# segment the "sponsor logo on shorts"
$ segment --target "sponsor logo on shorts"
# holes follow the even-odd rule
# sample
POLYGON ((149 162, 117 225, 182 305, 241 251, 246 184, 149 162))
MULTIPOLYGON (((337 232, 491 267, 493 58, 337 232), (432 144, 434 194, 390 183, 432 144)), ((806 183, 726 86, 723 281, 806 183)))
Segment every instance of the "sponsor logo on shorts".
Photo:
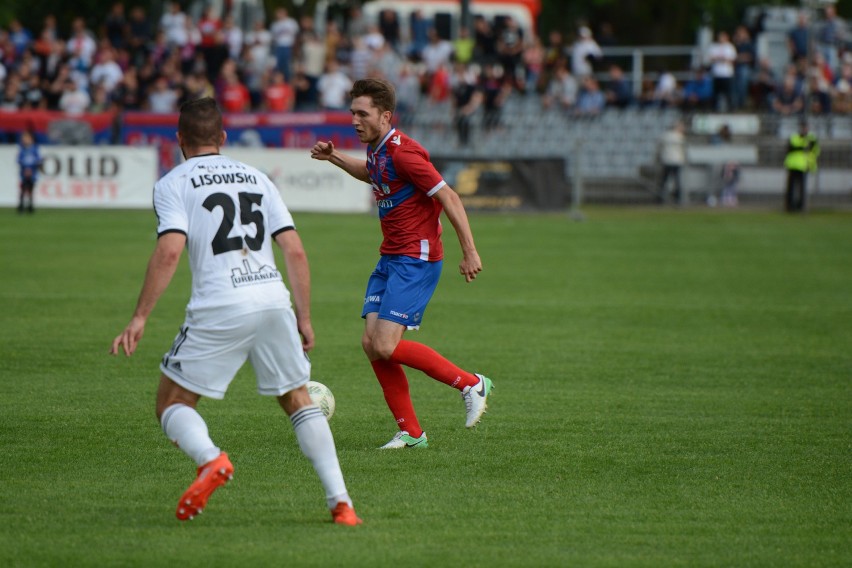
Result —
POLYGON ((409 315, 401 313, 393 310, 391 310, 390 313, 391 315, 404 319, 409 319, 409 315))
POLYGON ((243 268, 233 268, 231 272, 231 279, 234 287, 240 287, 266 283, 267 282, 281 282, 281 277, 280 272, 276 269, 267 265, 260 266, 257 270, 253 270, 249 264, 248 260, 243 260, 243 268))
POLYGON ((365 298, 364 302, 365 304, 370 303, 381 303, 381 296, 379 295, 370 295, 365 298))

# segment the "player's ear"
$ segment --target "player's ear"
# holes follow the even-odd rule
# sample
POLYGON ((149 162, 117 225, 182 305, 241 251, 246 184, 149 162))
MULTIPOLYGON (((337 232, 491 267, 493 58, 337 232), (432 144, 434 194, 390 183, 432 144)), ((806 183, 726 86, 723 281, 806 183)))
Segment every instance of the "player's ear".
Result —
POLYGON ((221 147, 224 146, 227 139, 227 135, 226 131, 223 130, 221 133, 221 137, 219 146, 221 147))
POLYGON ((180 132, 176 132, 176 136, 178 143, 178 147, 180 148, 182 156, 186 159, 186 153, 184 149, 183 138, 183 137, 180 132))

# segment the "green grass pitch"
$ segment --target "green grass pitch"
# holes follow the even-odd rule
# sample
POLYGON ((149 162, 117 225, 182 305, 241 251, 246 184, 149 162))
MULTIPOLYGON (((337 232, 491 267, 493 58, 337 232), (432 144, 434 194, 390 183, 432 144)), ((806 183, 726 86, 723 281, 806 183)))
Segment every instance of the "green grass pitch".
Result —
POLYGON ((431 445, 426 451, 378 452, 396 428, 360 347, 362 288, 377 257, 379 225, 371 215, 295 215, 309 253, 313 278, 313 316, 318 342, 312 356, 315 379, 331 387, 338 403, 332 425, 346 481, 365 525, 353 529, 331 525, 320 485, 299 451, 288 420, 272 399, 257 396, 249 368, 241 370, 225 400, 200 403, 214 440, 229 453, 236 468, 234 481, 212 497, 203 515, 187 524, 173 518, 177 499, 194 477, 194 464, 166 441, 153 414, 158 362, 177 332, 190 287, 186 261, 152 316, 139 351, 131 358, 109 358, 107 348, 131 315, 156 236, 152 211, 38 211, 30 217, 2 209, 2 325, 0 329, 0 566, 35 566, 836 566, 852 564, 852 213, 841 211, 789 216, 777 211, 670 210, 589 208, 585 222, 572 222, 564 215, 471 215, 485 271, 469 285, 457 274, 458 244, 447 222, 445 274, 420 331, 412 335, 469 369, 488 374, 496 383, 488 414, 475 431, 464 430, 464 404, 456 392, 412 370, 412 396, 431 445))

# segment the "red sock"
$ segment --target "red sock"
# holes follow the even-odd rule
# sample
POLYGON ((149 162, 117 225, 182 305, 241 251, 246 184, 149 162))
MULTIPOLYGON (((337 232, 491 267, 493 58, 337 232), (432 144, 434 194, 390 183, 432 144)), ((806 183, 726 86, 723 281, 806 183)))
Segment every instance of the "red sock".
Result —
POLYGON ((417 439, 423 433, 416 416, 410 396, 409 385, 404 371, 398 363, 384 360, 378 360, 370 362, 382 388, 386 402, 396 420, 400 430, 404 430, 417 439))
POLYGON ((391 356, 391 361, 422 371, 434 379, 439 381, 459 390, 463 390, 466 386, 475 386, 479 380, 474 374, 461 369, 431 348, 423 344, 408 340, 401 340, 391 356))

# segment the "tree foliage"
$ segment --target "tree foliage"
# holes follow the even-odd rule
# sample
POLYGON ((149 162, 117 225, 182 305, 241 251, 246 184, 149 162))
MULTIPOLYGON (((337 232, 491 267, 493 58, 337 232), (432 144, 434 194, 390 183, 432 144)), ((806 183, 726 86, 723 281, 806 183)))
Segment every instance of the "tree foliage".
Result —
MULTIPOLYGON (((582 0, 578 1, 556 0, 542 0, 541 32, 545 34, 553 28, 569 34, 574 33, 580 25, 585 24, 596 30, 606 21, 613 26, 619 43, 623 45, 688 44, 694 43, 697 31, 702 24, 706 24, 715 30, 724 29, 731 31, 742 21, 747 8, 756 4, 800 6, 800 0, 768 0, 762 3, 751 0, 694 0, 688 3, 681 0, 582 0)), ((842 15, 842 6, 837 6, 842 15)))

